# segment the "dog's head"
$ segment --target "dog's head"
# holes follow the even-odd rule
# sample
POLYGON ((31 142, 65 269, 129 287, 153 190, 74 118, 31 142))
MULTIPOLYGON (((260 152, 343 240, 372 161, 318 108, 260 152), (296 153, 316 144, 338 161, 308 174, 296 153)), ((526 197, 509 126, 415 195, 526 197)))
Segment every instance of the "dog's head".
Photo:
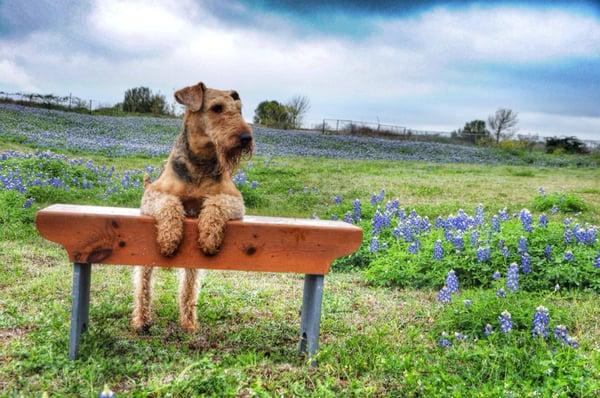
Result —
POLYGON ((186 107, 184 119, 184 126, 191 141, 211 141, 203 144, 204 148, 212 144, 216 151, 221 164, 231 170, 235 169, 243 155, 251 155, 254 146, 251 127, 243 120, 241 111, 242 105, 238 92, 231 90, 220 90, 208 88, 202 83, 186 87, 175 92, 175 100, 186 107), (200 140, 201 136, 206 138, 200 140))

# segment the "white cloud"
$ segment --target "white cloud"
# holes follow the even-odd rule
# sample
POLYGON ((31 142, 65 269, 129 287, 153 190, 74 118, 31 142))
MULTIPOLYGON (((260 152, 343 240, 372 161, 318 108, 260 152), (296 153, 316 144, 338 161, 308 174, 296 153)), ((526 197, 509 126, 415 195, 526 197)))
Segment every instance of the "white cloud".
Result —
POLYGON ((0 61, 0 85, 8 90, 31 91, 35 91, 36 87, 31 78, 24 70, 11 61, 5 59, 0 61))

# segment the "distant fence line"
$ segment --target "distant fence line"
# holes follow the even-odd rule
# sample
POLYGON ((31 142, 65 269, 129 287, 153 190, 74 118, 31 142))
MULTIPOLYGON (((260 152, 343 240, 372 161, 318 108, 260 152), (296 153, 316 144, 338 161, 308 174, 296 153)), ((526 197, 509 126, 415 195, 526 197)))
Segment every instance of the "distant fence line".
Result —
POLYGON ((84 99, 71 94, 64 96, 49 94, 27 93, 17 92, 12 93, 8 92, 0 91, 0 100, 10 100, 16 102, 21 102, 41 105, 61 107, 72 109, 85 109, 91 112, 96 109, 108 107, 112 106, 105 101, 101 101, 92 99, 84 99))
MULTIPOLYGON (((446 131, 439 131, 412 129, 404 126, 371 122, 340 119, 323 119, 323 123, 315 128, 325 134, 331 133, 336 134, 384 136, 395 136, 399 139, 425 141, 445 141, 449 142, 454 141, 468 141, 469 136, 479 137, 479 135, 461 132, 460 136, 446 131)), ((545 139, 550 137, 531 134, 518 134, 515 136, 518 140, 528 142, 532 144, 541 144, 545 143, 545 139)), ((600 141, 596 140, 580 139, 589 149, 594 150, 600 149, 600 141)))

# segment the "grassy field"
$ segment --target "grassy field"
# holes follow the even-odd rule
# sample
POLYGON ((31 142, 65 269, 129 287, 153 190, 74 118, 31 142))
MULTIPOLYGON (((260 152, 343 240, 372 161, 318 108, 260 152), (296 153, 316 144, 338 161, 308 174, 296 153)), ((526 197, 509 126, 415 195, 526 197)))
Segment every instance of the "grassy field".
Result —
MULTIPOLYGON (((198 307, 200 330, 192 334, 183 333, 177 325, 176 274, 167 270, 157 273, 155 302, 156 322, 145 336, 135 334, 128 324, 132 304, 130 267, 95 267, 92 276, 91 328, 84 338, 80 358, 72 363, 67 357, 71 270, 62 249, 38 237, 30 221, 34 210, 54 201, 137 206, 142 188, 129 185, 106 195, 106 187, 58 189, 43 186, 13 197, 2 190, 0 262, 0 395, 38 396, 45 391, 51 396, 97 396, 105 383, 119 396, 499 396, 597 396, 600 389, 600 310, 597 293, 588 289, 518 291, 500 302, 491 288, 462 289, 450 305, 442 305, 437 298, 438 285, 416 290, 366 282, 368 269, 340 265, 326 278, 319 366, 313 370, 296 354, 302 277, 293 275, 209 272, 200 295, 198 307), (531 318, 538 305, 549 307, 552 325, 565 324, 578 343, 578 349, 558 344, 555 340, 531 337, 531 318), (515 326, 511 334, 496 332, 485 338, 475 331, 483 318, 495 322, 502 309, 510 308, 515 326), (438 344, 446 331, 453 346, 444 348, 438 344), (32 208, 22 209, 22 199, 35 195, 32 208), (453 334, 461 331, 468 336, 464 339, 453 334)), ((339 195, 347 208, 356 197, 367 203, 372 193, 384 188, 386 200, 398 197, 402 206, 432 219, 457 212, 461 207, 470 212, 481 202, 490 215, 507 206, 510 212, 532 207, 539 188, 576 196, 587 205, 579 214, 567 214, 583 223, 600 224, 600 168, 559 168, 476 164, 293 157, 256 157, 242 167, 248 180, 259 183, 255 189, 244 188, 250 214, 328 218, 334 211, 333 197, 339 195)), ((63 152, 69 156, 93 160, 95 167, 114 166, 116 174, 162 164, 163 157, 113 157, 92 152, 82 153, 63 152)), ((16 143, 12 136, 0 142, 0 151, 32 152, 36 146, 16 143)), ((43 162, 8 158, 0 164, 0 174, 13 164, 25 168, 43 162)), ((590 251, 600 249, 597 241, 590 251)), ((369 230, 369 219, 362 225, 369 230)))

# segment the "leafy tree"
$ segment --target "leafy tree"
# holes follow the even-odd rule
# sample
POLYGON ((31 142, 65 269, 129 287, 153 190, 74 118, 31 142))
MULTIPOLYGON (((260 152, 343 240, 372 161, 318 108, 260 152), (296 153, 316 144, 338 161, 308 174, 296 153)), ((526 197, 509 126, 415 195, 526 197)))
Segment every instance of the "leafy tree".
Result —
POLYGON ((452 136, 474 144, 481 142, 490 138, 490 132, 486 128, 485 121, 481 120, 472 120, 474 121, 467 122, 463 128, 456 131, 452 133, 452 136))
POLYGON ((504 139, 512 137, 517 130, 516 126, 518 123, 518 118, 517 120, 518 113, 510 109, 506 108, 501 108, 496 111, 494 115, 490 115, 488 118, 488 123, 497 144, 499 144, 500 138, 504 138, 504 139))
POLYGON ((253 119, 254 123, 269 127, 285 129, 292 127, 291 119, 288 108, 284 105, 274 100, 269 101, 264 101, 259 104, 255 110, 255 114, 253 119))
POLYGON ((548 153, 551 153, 561 149, 568 153, 580 154, 589 152, 584 142, 573 136, 569 137, 550 137, 546 138, 546 142, 545 146, 548 153))
POLYGON ((159 93, 155 94, 147 87, 137 87, 126 90, 123 102, 123 111, 127 112, 146 113, 150 113, 162 115, 169 114, 169 107, 165 98, 165 96, 159 93))

